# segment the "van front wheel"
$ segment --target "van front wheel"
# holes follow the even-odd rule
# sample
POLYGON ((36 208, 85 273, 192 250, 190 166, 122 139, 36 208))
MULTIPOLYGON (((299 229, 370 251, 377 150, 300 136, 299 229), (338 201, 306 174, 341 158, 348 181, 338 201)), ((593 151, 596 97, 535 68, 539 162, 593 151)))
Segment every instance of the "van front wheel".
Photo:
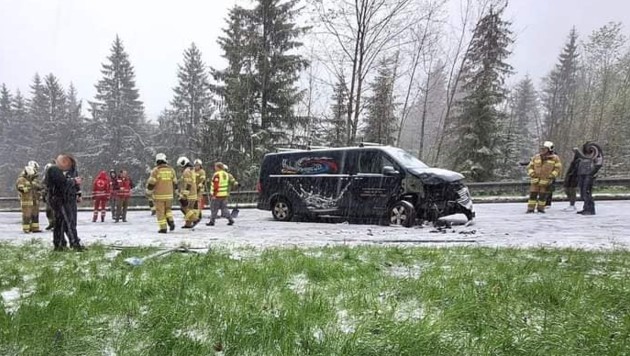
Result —
POLYGON ((275 220, 282 221, 290 221, 293 216, 293 210, 290 204, 285 198, 277 198, 272 205, 272 214, 275 220))
POLYGON ((416 211, 412 204, 407 201, 401 200, 392 205, 389 210, 389 221, 391 225, 398 225, 406 227, 410 227, 414 224, 416 217, 416 211))

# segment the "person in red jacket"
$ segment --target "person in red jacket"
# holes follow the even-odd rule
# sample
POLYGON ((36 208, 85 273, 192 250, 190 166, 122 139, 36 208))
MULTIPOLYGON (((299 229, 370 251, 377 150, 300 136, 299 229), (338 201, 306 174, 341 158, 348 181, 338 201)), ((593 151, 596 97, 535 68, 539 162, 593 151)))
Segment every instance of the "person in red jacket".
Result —
POLYGON ((110 188, 110 183, 108 175, 106 171, 101 170, 96 177, 93 183, 92 191, 92 195, 94 203, 94 209, 92 222, 96 222, 98 215, 99 210, 101 214, 101 222, 104 222, 106 213, 107 202, 111 193, 110 188))
POLYGON ((117 196, 118 200, 117 205, 117 214, 118 214, 115 218, 115 222, 118 222, 121 218, 123 222, 127 222, 126 216, 130 197, 131 197, 131 191, 133 184, 126 170, 121 170, 119 174, 117 179, 118 189, 117 196))

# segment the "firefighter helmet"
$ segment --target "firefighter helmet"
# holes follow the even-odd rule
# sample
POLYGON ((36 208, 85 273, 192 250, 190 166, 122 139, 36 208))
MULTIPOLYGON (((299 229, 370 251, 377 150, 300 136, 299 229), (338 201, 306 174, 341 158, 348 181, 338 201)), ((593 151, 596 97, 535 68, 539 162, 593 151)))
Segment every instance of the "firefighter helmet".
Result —
POLYGON ((202 160, 200 159, 195 159, 194 161, 194 165, 197 165, 202 166, 202 160))
POLYGON ((156 162, 162 162, 166 163, 167 162, 167 158, 165 154, 163 153, 158 153, 155 158, 156 162))
POLYGON ((543 147, 550 149, 548 150, 552 150, 554 149, 554 145, 553 142, 549 141, 545 141, 543 144, 543 147))
POLYGON ((36 171, 34 167, 27 165, 28 166, 24 167, 24 174, 29 177, 36 175, 36 171))
POLYGON ((38 163, 36 161, 32 160, 28 162, 27 166, 32 167, 35 171, 36 172, 38 171, 40 167, 38 163))
POLYGON ((181 167, 185 167, 189 165, 190 165, 190 160, 186 157, 182 156, 177 159, 177 165, 181 167))

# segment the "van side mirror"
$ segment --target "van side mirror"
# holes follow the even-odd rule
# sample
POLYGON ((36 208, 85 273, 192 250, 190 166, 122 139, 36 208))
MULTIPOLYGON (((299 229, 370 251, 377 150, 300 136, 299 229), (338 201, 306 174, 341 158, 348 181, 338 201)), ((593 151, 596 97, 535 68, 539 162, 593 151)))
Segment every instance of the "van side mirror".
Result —
POLYGON ((390 166, 384 166, 382 171, 384 175, 389 176, 396 176, 400 174, 400 172, 396 170, 395 169, 394 167, 390 166))

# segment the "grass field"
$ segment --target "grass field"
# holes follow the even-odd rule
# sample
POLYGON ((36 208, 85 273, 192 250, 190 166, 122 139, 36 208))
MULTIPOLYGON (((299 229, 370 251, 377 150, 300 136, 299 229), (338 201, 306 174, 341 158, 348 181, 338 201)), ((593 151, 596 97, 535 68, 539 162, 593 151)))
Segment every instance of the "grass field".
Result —
POLYGON ((206 254, 174 254, 131 267, 123 261, 129 256, 147 256, 151 250, 139 249, 117 253, 97 245, 84 253, 55 253, 35 242, 22 246, 0 245, 0 355, 415 355, 619 355, 630 354, 630 252, 592 252, 568 250, 528 250, 465 248, 336 247, 315 249, 235 250, 214 250, 206 254))

